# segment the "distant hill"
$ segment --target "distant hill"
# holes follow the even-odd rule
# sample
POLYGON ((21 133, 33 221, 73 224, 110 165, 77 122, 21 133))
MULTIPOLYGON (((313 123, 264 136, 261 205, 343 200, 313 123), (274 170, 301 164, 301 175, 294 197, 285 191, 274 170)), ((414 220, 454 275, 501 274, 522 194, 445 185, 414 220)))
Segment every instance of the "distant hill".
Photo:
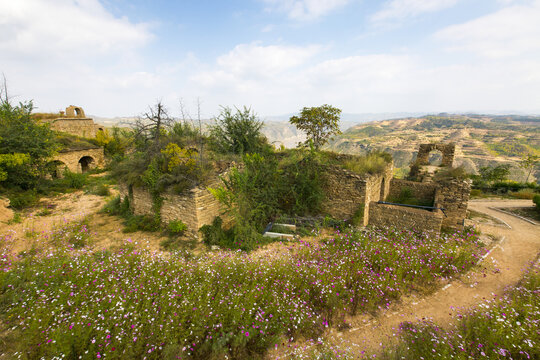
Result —
MULTIPOLYGON (((522 156, 528 153, 540 155, 540 116, 514 115, 490 115, 468 114, 464 115, 448 114, 438 114, 419 117, 409 117, 397 119, 359 124, 350 128, 331 142, 328 148, 338 152, 356 154, 361 154, 374 150, 384 150, 393 154, 398 173, 405 173, 408 169, 409 164, 415 159, 418 145, 422 143, 441 142, 453 142, 457 145, 455 165, 463 165, 470 173, 476 173, 480 167, 508 163, 513 166, 512 177, 516 180, 524 180, 523 171, 516 166, 522 156)), ((535 174, 536 178, 540 178, 540 170, 536 170, 535 174)))

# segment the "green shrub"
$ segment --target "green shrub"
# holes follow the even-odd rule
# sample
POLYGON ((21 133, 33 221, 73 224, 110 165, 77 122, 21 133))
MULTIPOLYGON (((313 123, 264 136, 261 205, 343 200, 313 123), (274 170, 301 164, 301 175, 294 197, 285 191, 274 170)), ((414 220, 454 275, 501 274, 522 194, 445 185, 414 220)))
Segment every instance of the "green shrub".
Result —
POLYGON ((35 189, 30 189, 32 190, 20 191, 8 195, 10 202, 10 206, 15 209, 19 210, 25 208, 36 205, 39 201, 40 197, 35 189))
POLYGON ((170 222, 169 222, 167 226, 168 231, 170 235, 182 235, 187 229, 187 225, 180 220, 174 220, 170 222))
POLYGON ((343 167, 348 170, 360 174, 378 174, 382 173, 385 169, 389 162, 386 153, 373 152, 362 157, 356 157, 352 159, 347 160, 343 163, 343 167))
POLYGON ((125 223, 125 227, 123 230, 124 233, 129 233, 138 231, 155 232, 161 230, 161 224, 154 216, 148 215, 131 215, 126 218, 125 223))
POLYGON ((530 189, 522 189, 516 192, 511 192, 509 195, 514 198, 521 199, 528 199, 532 200, 536 194, 536 193, 534 190, 530 189))
POLYGON ((66 169, 63 174, 63 178, 59 181, 66 185, 66 187, 73 189, 80 189, 84 187, 88 182, 88 176, 87 174, 79 173, 75 173, 70 171, 66 169))
POLYGON ((540 211, 540 194, 533 196, 533 202, 536 206, 536 210, 537 209, 539 213, 540 211))
POLYGON ((110 196, 111 194, 110 189, 107 185, 103 184, 99 184, 89 193, 100 196, 110 196))

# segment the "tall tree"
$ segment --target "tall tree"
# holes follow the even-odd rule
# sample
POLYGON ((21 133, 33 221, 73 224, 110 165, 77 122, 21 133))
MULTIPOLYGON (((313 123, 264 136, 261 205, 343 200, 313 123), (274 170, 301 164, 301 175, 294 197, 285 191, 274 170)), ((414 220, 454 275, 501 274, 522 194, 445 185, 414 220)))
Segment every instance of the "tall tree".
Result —
POLYGON ((530 176, 532 171, 536 166, 536 165, 540 163, 540 157, 536 155, 530 154, 528 154, 523 157, 519 163, 520 168, 524 169, 526 171, 528 170, 525 182, 528 182, 530 176))
POLYGON ((301 110, 300 115, 291 117, 289 121, 299 129, 303 131, 307 134, 308 140, 307 142, 312 142, 314 147, 318 149, 328 142, 333 135, 341 133, 339 129, 339 124, 341 111, 342 110, 326 104, 318 107, 305 107, 301 110))

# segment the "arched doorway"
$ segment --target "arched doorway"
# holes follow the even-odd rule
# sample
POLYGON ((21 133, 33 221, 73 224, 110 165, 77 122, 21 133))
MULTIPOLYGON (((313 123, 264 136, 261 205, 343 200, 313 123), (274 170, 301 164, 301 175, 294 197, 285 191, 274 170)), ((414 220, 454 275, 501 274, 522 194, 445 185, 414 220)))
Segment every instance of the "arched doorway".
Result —
POLYGON ((67 165, 63 162, 59 160, 55 160, 50 162, 47 164, 47 171, 51 177, 51 178, 55 179, 58 178, 62 178, 65 170, 67 169, 67 165))
POLYGON ((82 173, 88 172, 91 168, 93 168, 94 159, 92 157, 88 156, 83 156, 78 162, 82 173))

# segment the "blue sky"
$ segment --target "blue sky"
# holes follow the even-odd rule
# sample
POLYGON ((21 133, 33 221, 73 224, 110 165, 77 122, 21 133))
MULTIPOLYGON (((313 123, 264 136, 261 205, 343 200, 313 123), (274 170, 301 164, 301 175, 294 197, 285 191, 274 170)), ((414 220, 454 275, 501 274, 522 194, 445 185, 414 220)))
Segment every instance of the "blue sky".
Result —
POLYGON ((232 0, 228 1, 104 0, 0 0, 0 70, 6 76, 11 94, 22 100, 32 98, 39 111, 57 111, 70 104, 81 105, 88 113, 100 116, 129 116, 139 114, 158 99, 164 100, 174 114, 178 114, 180 98, 193 113, 194 102, 199 97, 203 117, 217 115, 220 106, 250 106, 263 116, 293 113, 304 107, 329 103, 349 113, 408 112, 513 112, 540 113, 540 0, 232 0))

